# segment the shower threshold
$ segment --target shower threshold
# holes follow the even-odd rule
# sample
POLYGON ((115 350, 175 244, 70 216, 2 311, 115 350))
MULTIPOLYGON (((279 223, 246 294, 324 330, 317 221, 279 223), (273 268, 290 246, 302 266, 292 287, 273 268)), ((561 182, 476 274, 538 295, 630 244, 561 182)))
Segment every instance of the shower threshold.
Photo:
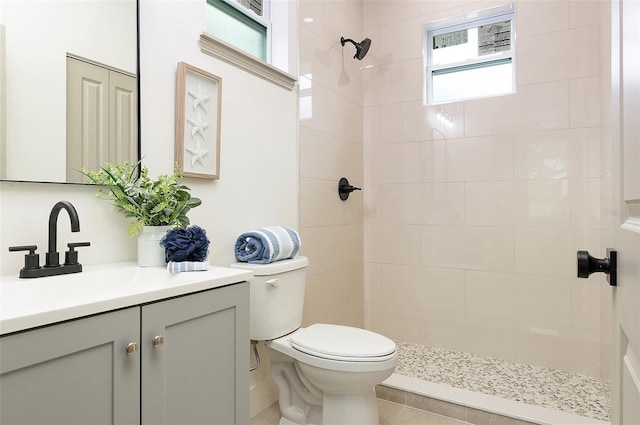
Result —
POLYGON ((467 421, 468 416, 483 412, 536 424, 599 425, 609 424, 610 384, 598 378, 535 366, 409 343, 398 342, 399 362, 394 374, 381 384, 377 397, 428 410, 439 401, 451 404, 447 412, 435 412, 467 421))

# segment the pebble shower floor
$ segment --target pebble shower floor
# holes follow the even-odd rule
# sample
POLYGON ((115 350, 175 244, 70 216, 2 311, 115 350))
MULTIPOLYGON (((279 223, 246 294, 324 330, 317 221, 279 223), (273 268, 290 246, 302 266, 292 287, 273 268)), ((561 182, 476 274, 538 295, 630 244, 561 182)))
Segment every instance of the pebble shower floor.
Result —
POLYGON ((529 404, 576 414, 582 416, 606 421, 610 421, 609 414, 611 387, 610 383, 598 378, 536 366, 512 362, 415 344, 397 342, 399 353, 399 362, 394 373, 431 382, 445 384, 455 387, 483 393, 529 404))

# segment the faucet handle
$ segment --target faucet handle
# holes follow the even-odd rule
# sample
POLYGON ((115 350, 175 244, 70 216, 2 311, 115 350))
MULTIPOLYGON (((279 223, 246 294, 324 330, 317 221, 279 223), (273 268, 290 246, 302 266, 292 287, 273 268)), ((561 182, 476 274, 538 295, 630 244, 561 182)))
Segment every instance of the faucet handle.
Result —
POLYGON ((67 245, 69 249, 65 254, 65 261, 64 265, 74 265, 78 264, 78 252, 74 250, 77 247, 81 247, 90 246, 90 242, 76 242, 74 243, 68 243, 67 245))
POLYGON ((28 245, 24 246, 17 246, 9 247, 9 252, 24 251, 29 251, 29 254, 25 254, 25 262, 24 269, 29 270, 34 270, 40 268, 39 261, 39 255, 35 253, 37 246, 35 245, 28 245))

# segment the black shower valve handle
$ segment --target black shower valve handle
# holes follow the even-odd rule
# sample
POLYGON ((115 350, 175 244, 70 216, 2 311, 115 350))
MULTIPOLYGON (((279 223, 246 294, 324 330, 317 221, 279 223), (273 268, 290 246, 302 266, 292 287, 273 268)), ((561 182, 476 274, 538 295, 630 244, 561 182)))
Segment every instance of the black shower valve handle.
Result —
POLYGON ((350 193, 356 190, 362 190, 361 188, 350 185, 348 180, 346 178, 342 177, 339 182, 338 189, 338 191, 340 199, 344 201, 344 200, 348 199, 350 193))

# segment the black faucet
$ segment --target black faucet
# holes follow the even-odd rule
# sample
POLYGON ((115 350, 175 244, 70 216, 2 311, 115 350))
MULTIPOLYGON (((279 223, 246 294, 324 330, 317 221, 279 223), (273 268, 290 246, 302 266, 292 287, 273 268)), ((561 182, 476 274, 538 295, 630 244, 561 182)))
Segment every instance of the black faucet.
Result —
POLYGON ((69 202, 65 201, 60 201, 54 205, 51 211, 49 219, 48 250, 44 267, 40 267, 39 262, 39 255, 35 253, 37 246, 34 245, 9 247, 9 251, 29 251, 29 254, 25 255, 25 266, 21 269, 19 274, 21 278, 33 278, 73 273, 77 273, 82 271, 82 265, 78 263, 78 254, 74 248, 84 246, 90 246, 90 242, 84 242, 68 243, 69 250, 65 254, 65 263, 61 265, 59 262, 59 254, 57 251, 57 221, 59 213, 63 208, 67 211, 70 218, 72 232, 80 232, 80 227, 77 212, 73 205, 69 202))
POLYGON ((59 254, 57 251, 57 221, 59 213, 63 209, 67 210, 71 223, 71 232, 80 232, 80 225, 76 209, 69 201, 59 201, 52 209, 49 217, 48 250, 46 254, 46 260, 45 267, 59 267, 59 254))

